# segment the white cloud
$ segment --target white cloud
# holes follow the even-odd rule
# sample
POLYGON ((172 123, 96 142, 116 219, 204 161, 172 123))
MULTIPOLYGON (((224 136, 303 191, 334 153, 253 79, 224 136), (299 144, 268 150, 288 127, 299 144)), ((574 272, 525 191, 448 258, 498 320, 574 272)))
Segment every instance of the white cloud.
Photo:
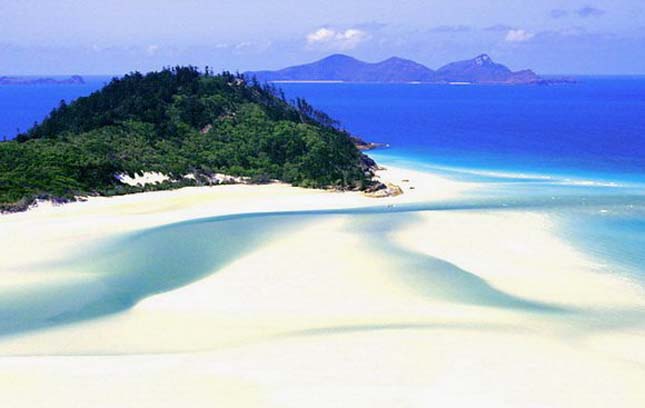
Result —
POLYGON ((159 51, 160 47, 161 46, 154 44, 156 45, 149 45, 146 49, 146 54, 149 56, 153 56, 159 51))
POLYGON ((321 28, 307 35, 307 42, 311 44, 313 43, 324 42, 334 39, 336 35, 336 31, 326 28, 321 28))
POLYGON ((272 46, 272 42, 268 40, 263 41, 244 41, 237 44, 233 47, 233 52, 236 54, 261 53, 268 49, 272 46))
POLYGON ((535 36, 535 34, 521 29, 512 29, 507 32, 505 39, 508 42, 525 42, 529 40, 535 36))
POLYGON ((370 35, 363 30, 352 28, 344 30, 337 30, 324 27, 310 33, 306 37, 307 43, 311 46, 322 46, 342 50, 347 50, 355 48, 361 43, 369 39, 370 35))

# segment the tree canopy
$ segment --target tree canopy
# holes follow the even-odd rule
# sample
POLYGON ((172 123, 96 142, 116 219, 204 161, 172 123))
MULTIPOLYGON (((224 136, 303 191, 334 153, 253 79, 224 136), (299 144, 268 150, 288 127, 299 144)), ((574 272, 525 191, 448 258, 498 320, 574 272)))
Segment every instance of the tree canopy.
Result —
POLYGON ((188 184, 199 184, 216 172, 259 179, 275 179, 305 187, 334 187, 342 189, 361 189, 370 184, 370 173, 364 157, 354 145, 348 133, 338 128, 336 122, 301 99, 289 103, 278 89, 226 72, 215 76, 207 70, 202 74, 194 67, 175 67, 144 75, 136 72, 114 79, 102 89, 69 104, 62 102, 44 120, 13 140, 0 143, 0 210, 23 209, 38 198, 69 200, 78 196, 121 194, 149 189, 175 188, 188 184), (152 171, 167 174, 171 180, 155 186, 133 187, 124 184, 114 176, 121 173, 133 175, 152 171), (187 179, 187 173, 196 176, 187 179))

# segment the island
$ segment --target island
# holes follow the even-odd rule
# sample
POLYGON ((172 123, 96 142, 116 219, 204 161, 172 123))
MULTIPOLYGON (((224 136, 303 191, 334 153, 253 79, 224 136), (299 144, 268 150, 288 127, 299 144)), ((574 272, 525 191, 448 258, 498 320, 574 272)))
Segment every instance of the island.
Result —
POLYGON ((251 71, 244 74, 248 77, 253 77, 262 82, 341 82, 364 83, 420 83, 443 84, 497 84, 508 85, 531 84, 549 84, 559 82, 570 82, 572 80, 546 79, 529 70, 513 71, 504 65, 494 62, 489 55, 483 54, 471 59, 450 63, 434 70, 414 61, 397 57, 393 57, 381 62, 373 63, 364 62, 349 56, 340 54, 336 54, 312 63, 290 67, 275 71, 251 71))
POLYGON ((0 86, 17 85, 80 85, 85 84, 84 78, 78 75, 75 75, 68 78, 61 79, 49 78, 45 78, 23 77, 24 76, 16 77, 4 76, 0 77, 0 86))
POLYGON ((309 64, 290 67, 276 71, 260 71, 244 73, 248 77, 255 77, 261 82, 302 81, 371 82, 385 82, 390 83, 420 81, 425 82, 431 82, 434 77, 434 72, 428 68, 413 61, 394 57, 378 63, 367 63, 346 55, 336 54, 309 64))
POLYGON ((297 186, 343 190, 380 190, 372 179, 375 163, 361 152, 357 146, 366 143, 357 141, 328 116, 300 98, 289 103, 275 87, 247 80, 242 75, 225 72, 216 75, 208 70, 203 73, 194 67, 176 67, 144 75, 137 72, 114 79, 102 89, 68 104, 63 101, 47 118, 14 140, 0 143, 0 209, 4 211, 24 210, 38 199, 65 201, 93 195, 107 196, 152 190, 172 189, 193 185, 207 185, 243 180, 252 183, 262 183, 277 180, 297 186))

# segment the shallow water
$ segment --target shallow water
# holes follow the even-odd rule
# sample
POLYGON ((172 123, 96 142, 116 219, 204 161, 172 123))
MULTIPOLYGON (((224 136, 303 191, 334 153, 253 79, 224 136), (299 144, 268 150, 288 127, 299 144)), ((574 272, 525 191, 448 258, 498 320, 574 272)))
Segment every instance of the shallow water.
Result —
MULTIPOLYGON (((459 199, 422 204, 364 209, 226 216, 171 225, 122 236, 82 250, 83 256, 61 263, 41 266, 51 274, 75 272, 74 278, 62 283, 31 286, 9 292, 0 292, 0 336, 68 324, 124 311, 149 296, 177 288, 214 273, 265 243, 306 224, 328 217, 351 215, 352 232, 390 258, 403 279, 425 296, 453 302, 534 313, 567 314, 574 312, 559 305, 540 303, 499 291, 472 273, 440 259, 413 253, 382 237, 415 221, 423 211, 489 211, 516 210, 544 213, 557 222, 559 235, 604 266, 600 272, 619 276, 645 286, 645 121, 645 79, 606 79, 588 79, 577 86, 539 87, 419 87, 404 85, 358 85, 284 84, 288 96, 303 96, 341 120, 344 126, 367 139, 390 143, 392 148, 370 152, 379 163, 435 172, 455 179, 480 183, 484 186, 459 199)), ((0 89, 0 100, 11 106, 0 119, 0 130, 10 134, 8 124, 26 125, 43 116, 60 99, 80 96, 98 88, 105 78, 97 78, 84 87, 20 87, 0 89)))
MULTIPOLYGON (((275 237, 283 236, 304 225, 337 216, 350 216, 349 230, 376 251, 387 256, 396 267, 401 280, 428 299, 439 299, 455 303, 491 307, 533 313, 567 314, 577 312, 560 305, 544 303, 522 298, 494 288, 475 274, 443 260, 413 252, 386 238, 407 225, 415 223, 417 215, 427 211, 440 211, 448 214, 452 211, 503 211, 514 210, 544 213, 559 222, 561 235, 589 255, 603 261, 603 273, 617 274, 645 285, 645 255, 642 250, 645 244, 645 195, 629 188, 583 185, 521 178, 513 181, 488 181, 485 187, 458 199, 433 203, 357 209, 232 215, 179 223, 142 231, 111 239, 84 251, 82 257, 43 267, 51 274, 76 272, 76 278, 55 284, 45 284, 9 292, 0 292, 0 335, 9 335, 67 324, 108 315, 126 310, 144 298, 183 286, 214 273, 275 237)), ((387 163, 387 157, 381 156, 382 162, 387 163)))

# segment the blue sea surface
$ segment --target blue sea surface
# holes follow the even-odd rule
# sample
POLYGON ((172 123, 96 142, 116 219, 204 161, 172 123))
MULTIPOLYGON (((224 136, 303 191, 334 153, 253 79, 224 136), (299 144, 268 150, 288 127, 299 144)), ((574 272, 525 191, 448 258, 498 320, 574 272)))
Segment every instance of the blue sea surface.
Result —
MULTIPOLYGON (((441 296, 453 302, 519 310, 529 313, 568 313, 557 305, 532 302, 495 289, 474 274, 437 259, 410 252, 388 240, 374 237, 387 237, 422 211, 529 211, 543 213, 556 220, 561 236, 603 266, 599 272, 615 274, 645 286, 645 78, 584 78, 577 84, 546 86, 464 86, 328 84, 280 84, 289 98, 302 97, 340 121, 345 128, 366 140, 387 143, 389 147, 369 152, 379 163, 435 172, 454 178, 481 183, 484 187, 455 200, 391 207, 228 216, 175 224, 123 236, 97 249, 84 259, 71 259, 69 264, 48 266, 53 271, 70 269, 88 271, 88 280, 69 287, 35 289, 29 293, 0 293, 0 336, 41 329, 122 311, 148 296, 182 286, 213 272, 264 241, 321 217, 350 216, 353 230, 382 253, 391 254, 393 263, 413 275, 408 278, 429 296, 441 296)), ((34 121, 39 120, 62 99, 68 100, 91 93, 108 79, 103 77, 79 86, 0 87, 0 129, 14 136, 16 127, 26 128, 34 121)))
POLYGON ((318 108, 328 113, 351 132, 369 141, 390 144, 388 154, 435 165, 541 174, 580 175, 597 179, 613 179, 645 181, 645 77, 585 78, 578 83, 546 86, 471 86, 363 84, 314 84, 288 83, 279 85, 289 98, 304 97, 318 108))
POLYGON ((36 122, 42 121, 52 109, 59 105, 61 100, 68 102, 82 96, 86 96, 99 89, 111 79, 107 76, 84 76, 85 84, 72 85, 68 84, 54 85, 14 85, 0 86, 0 139, 13 139, 18 133, 26 131, 36 122))
POLYGON ((483 183, 487 186, 480 194, 481 203, 469 198, 475 207, 521 208, 545 212, 559 221, 562 236, 606 267, 605 272, 620 273, 645 285, 645 132, 645 77, 580 77, 578 83, 546 86, 458 86, 399 84, 318 84, 288 83, 280 84, 288 98, 302 97, 340 122, 350 132, 368 141, 384 143, 389 146, 369 153, 382 165, 392 165, 441 173, 452 178, 483 183))
MULTIPOLYGON (((328 113, 351 132, 369 141, 389 144, 387 155, 437 166, 525 173, 590 177, 597 180, 645 181, 645 77, 582 77, 579 83, 545 86, 460 86, 397 84, 342 84, 280 83, 288 98, 304 97, 318 108, 328 113)), ((70 101, 101 88, 111 77, 86 77, 86 85, 0 86, 0 137, 14 138, 18 130, 24 131, 43 118, 62 100, 70 101)))

